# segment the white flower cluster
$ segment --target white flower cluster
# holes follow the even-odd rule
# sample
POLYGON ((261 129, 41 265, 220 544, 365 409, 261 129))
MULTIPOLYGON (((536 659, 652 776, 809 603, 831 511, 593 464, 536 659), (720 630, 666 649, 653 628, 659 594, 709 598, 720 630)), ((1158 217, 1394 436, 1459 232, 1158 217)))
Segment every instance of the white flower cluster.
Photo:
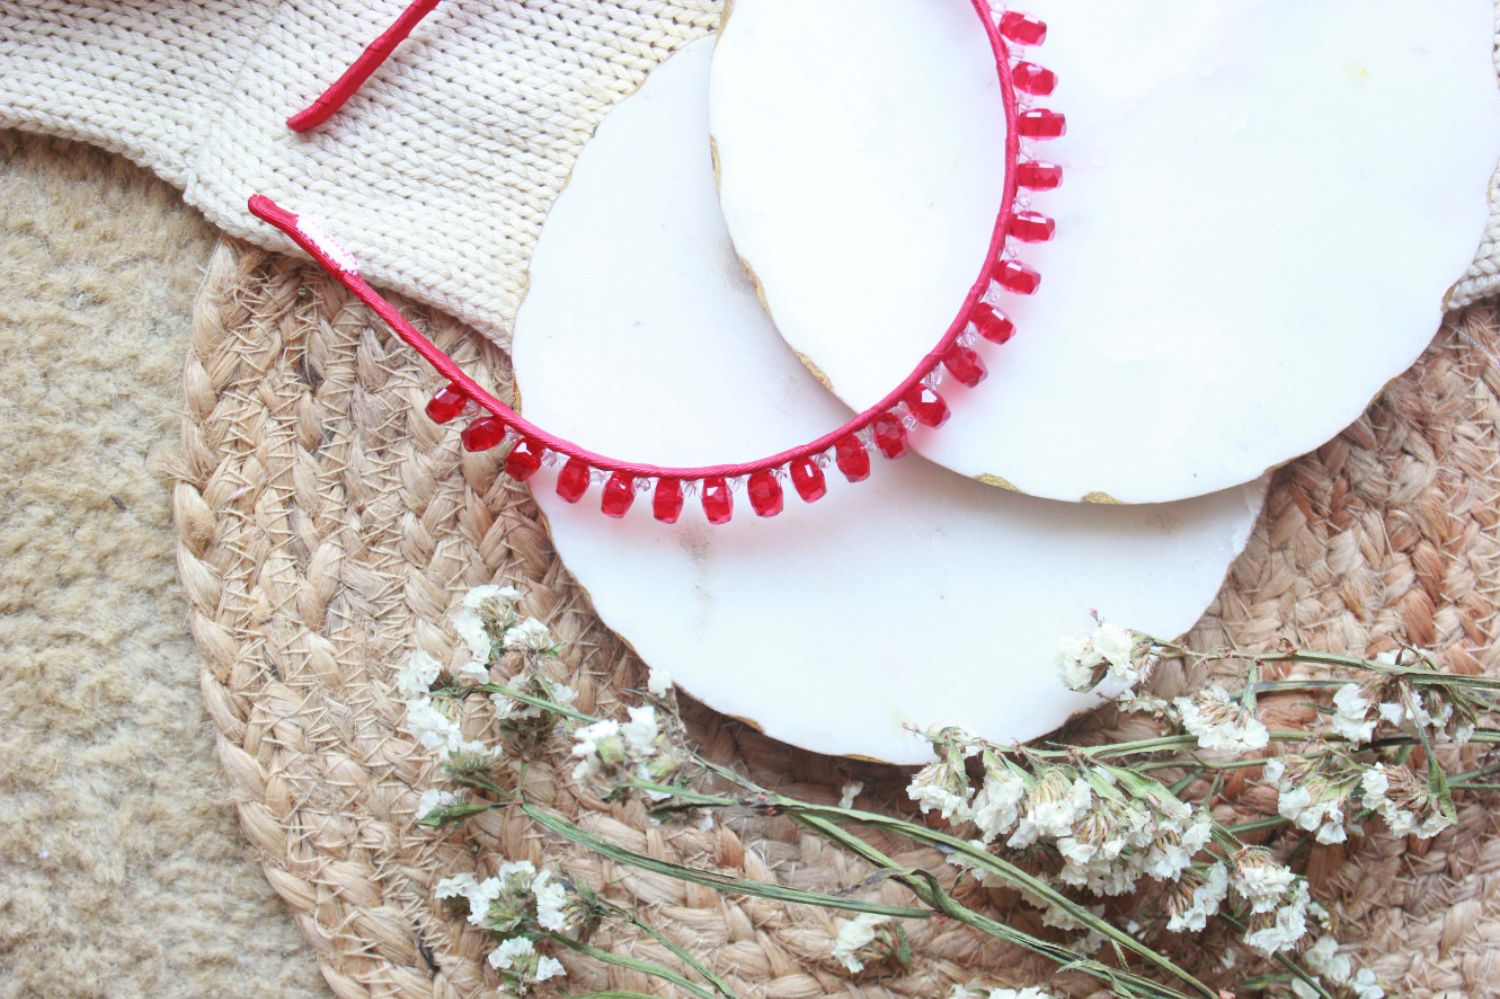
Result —
MULTIPOLYGON (((1208 810, 1196 809, 1169 794, 1131 791, 1108 768, 1037 763, 1031 771, 955 729, 927 733, 941 759, 914 776, 907 793, 925 811, 935 811, 952 824, 971 823, 978 833, 972 844, 981 849, 1001 841, 1010 849, 1027 849, 1040 843, 1049 845, 1063 861, 1056 880, 1099 896, 1121 896, 1134 890, 1143 877, 1162 882, 1178 881, 1211 840, 1214 826, 1208 810), (978 754, 985 774, 977 794, 972 794, 965 763, 978 754)), ((1222 872, 1194 880, 1182 904, 1181 926, 1202 925, 1224 899, 1222 872)), ((955 851, 948 862, 974 871, 981 881, 993 881, 970 856, 955 851)))
MULTIPOLYGON (((1383 999, 1386 994, 1371 969, 1354 970, 1352 960, 1349 955, 1340 951, 1338 941, 1332 936, 1324 933, 1302 955, 1302 959, 1307 968, 1320 979, 1337 986, 1342 986, 1357 999, 1383 999)), ((1293 986, 1298 995, 1316 996, 1316 991, 1299 981, 1293 986)))
POLYGON ((1113 624, 1101 623, 1088 634, 1068 637, 1060 643, 1057 664, 1063 682, 1070 688, 1081 692, 1093 689, 1107 676, 1127 688, 1136 686, 1156 660, 1149 638, 1113 624))
POLYGON ((1307 933, 1306 922, 1310 900, 1306 881, 1298 877, 1289 869, 1275 862, 1265 850, 1257 847, 1246 847, 1237 852, 1233 858, 1232 889, 1248 906, 1249 917, 1245 943, 1264 954, 1269 955, 1293 949, 1307 933))
POLYGON ((1406 767, 1390 767, 1377 763, 1365 771, 1360 778, 1363 806, 1379 813, 1391 832, 1397 835, 1413 834, 1421 838, 1431 838, 1453 824, 1453 820, 1420 779, 1406 767))
POLYGON ((1177 933, 1202 931, 1206 927, 1208 919, 1217 914, 1229 891, 1229 873, 1225 864, 1215 862, 1204 871, 1188 870, 1176 884, 1176 891, 1169 895, 1169 912, 1168 931, 1177 933))
POLYGON ((1293 756, 1289 766, 1287 759, 1275 758, 1267 762, 1264 769, 1265 777, 1278 787, 1278 813, 1298 828, 1313 833, 1317 842, 1325 845, 1341 843, 1347 841, 1345 805, 1357 786, 1357 771, 1346 771, 1332 775, 1321 772, 1317 767, 1293 756))
MULTIPOLYGON (((1332 731, 1357 746, 1370 742, 1380 725, 1413 734, 1421 730, 1459 746, 1467 744, 1475 732, 1473 712, 1467 708, 1456 712, 1452 698, 1464 699, 1461 692, 1442 686, 1417 687, 1399 675, 1377 674, 1360 683, 1350 682, 1339 687, 1333 698, 1332 731)), ((1403 666, 1402 653, 1386 652, 1377 656, 1376 661, 1389 666, 1403 666)))
POLYGON ((1051 993, 1035 987, 1028 987, 1017 990, 1005 988, 987 988, 972 984, 968 986, 955 986, 947 999, 1054 999, 1051 993))
MULTIPOLYGON (((575 729, 571 755, 577 759, 572 776, 581 785, 606 785, 613 791, 620 791, 625 783, 635 780, 659 784, 669 784, 682 768, 683 759, 670 744, 664 733, 654 705, 627 708, 627 721, 603 720, 575 729)), ((653 800, 663 800, 671 795, 661 791, 646 791, 646 796, 653 800)))
POLYGON ((1201 749, 1211 752, 1238 754, 1263 748, 1269 744, 1269 732, 1247 707, 1233 701, 1222 685, 1213 684, 1187 697, 1179 697, 1173 702, 1185 730, 1196 737, 1201 749))
POLYGON ((488 956, 491 966, 506 973, 511 983, 522 989, 565 974, 563 967, 556 959, 537 952, 531 934, 537 929, 571 935, 576 929, 580 907, 573 905, 567 889, 550 870, 537 871, 529 861, 504 863, 493 876, 480 880, 467 873, 442 879, 435 888, 438 899, 461 898, 467 902, 469 923, 502 936, 499 946, 488 956))
POLYGON ((901 935, 890 917, 873 913, 859 913, 854 918, 844 921, 840 926, 832 948, 833 956, 853 975, 864 970, 867 963, 885 961, 900 953, 901 935))

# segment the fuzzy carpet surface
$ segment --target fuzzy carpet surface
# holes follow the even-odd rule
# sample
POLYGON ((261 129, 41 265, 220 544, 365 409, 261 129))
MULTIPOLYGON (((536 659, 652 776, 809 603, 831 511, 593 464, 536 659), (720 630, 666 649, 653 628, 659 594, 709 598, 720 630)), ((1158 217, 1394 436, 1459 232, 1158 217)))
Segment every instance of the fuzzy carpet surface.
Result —
POLYGON ((181 372, 194 291, 216 235, 168 186, 121 159, 83 146, 0 132, 0 551, 0 997, 327 996, 310 949, 264 878, 228 807, 197 685, 197 663, 175 565, 175 537, 160 459, 174 447, 180 421, 181 372))

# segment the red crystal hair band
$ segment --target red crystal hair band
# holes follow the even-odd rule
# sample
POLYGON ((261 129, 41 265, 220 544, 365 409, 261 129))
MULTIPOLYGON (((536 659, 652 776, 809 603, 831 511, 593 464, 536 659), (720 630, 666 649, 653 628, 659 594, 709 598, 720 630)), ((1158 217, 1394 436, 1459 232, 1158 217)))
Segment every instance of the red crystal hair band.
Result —
MULTIPOLYGON (((460 434, 466 450, 483 451, 511 444, 503 469, 517 481, 529 481, 544 464, 562 463, 555 486, 562 499, 578 503, 595 483, 602 483, 600 509, 608 517, 625 517, 639 493, 651 492, 653 516, 666 524, 678 521, 687 494, 698 491, 707 521, 719 525, 732 519, 735 489, 743 480, 752 510, 760 517, 776 516, 783 508, 783 480, 789 478, 801 500, 812 503, 827 493, 824 470, 831 463, 852 483, 867 478, 871 471, 870 445, 891 460, 906 453, 908 431, 918 426, 940 427, 951 413, 937 389, 945 373, 968 388, 978 385, 988 373, 975 347, 980 339, 1001 345, 1011 339, 1015 326, 997 305, 1006 294, 1031 295, 1040 287, 1040 274, 1016 258, 1010 243, 1042 242, 1053 238, 1054 220, 1037 212, 1017 209, 1017 189, 1050 190, 1061 183, 1061 167, 1022 155, 1023 140, 1043 141, 1064 135, 1065 117, 1053 110, 1029 106, 1032 98, 1050 95, 1056 84, 1054 73, 1026 60, 1011 61, 1011 46, 1036 46, 1045 40, 1046 24, 1028 15, 1007 11, 996 16, 988 0, 970 0, 989 39, 996 60, 1007 128, 1003 196, 985 262, 951 326, 908 376, 885 397, 834 430, 806 444, 751 462, 695 467, 667 467, 624 461, 591 452, 536 426, 482 388, 424 336, 360 276, 358 261, 312 219, 299 217, 258 194, 249 199, 250 212, 281 230, 374 312, 450 383, 427 403, 426 414, 440 425, 479 410, 460 434)), ((295 128, 311 128, 334 113, 438 1, 417 0, 322 97, 288 122, 295 128)))

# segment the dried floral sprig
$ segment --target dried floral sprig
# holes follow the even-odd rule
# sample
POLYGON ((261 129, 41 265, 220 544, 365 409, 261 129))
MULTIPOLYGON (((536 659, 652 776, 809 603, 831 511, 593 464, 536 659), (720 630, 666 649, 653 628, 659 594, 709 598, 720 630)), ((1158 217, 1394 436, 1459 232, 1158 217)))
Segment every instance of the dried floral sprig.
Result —
MULTIPOLYGON (((1241 987, 1288 995, 1380 997, 1380 983, 1342 952, 1306 882, 1267 849, 1241 841, 1240 833, 1278 823, 1332 843, 1373 815, 1398 832, 1431 836, 1453 821, 1452 787, 1482 791, 1493 766, 1448 778, 1436 761, 1433 745, 1500 742, 1500 732, 1480 724, 1494 713, 1496 682, 1441 673, 1426 656, 1363 660, 1285 649, 1273 654, 1196 653, 1103 623, 1064 646, 1058 667, 1071 686, 1111 685, 1124 708, 1157 717, 1166 729, 1152 738, 1092 747, 998 746, 951 728, 926 731, 936 761, 915 775, 908 790, 926 823, 853 808, 861 787, 846 787, 838 806, 796 800, 758 785, 696 753, 683 731, 670 678, 653 672, 638 704, 620 718, 598 718, 577 710, 572 692, 552 676, 560 646, 542 623, 519 616, 515 591, 487 587, 465 599, 461 631, 476 661, 450 676, 419 659, 398 679, 414 733, 443 758, 452 788, 430 789, 419 806, 424 825, 443 826, 489 808, 513 808, 547 831, 616 861, 720 890, 848 911, 828 957, 851 974, 872 974, 910 960, 901 921, 941 915, 1095 977, 1120 996, 1217 996, 1216 992, 1147 943, 1153 933, 1199 933, 1217 922, 1234 929, 1251 952, 1268 955, 1279 971, 1241 980, 1241 987), (731 810, 781 815, 868 862, 911 892, 917 906, 873 904, 844 892, 818 893, 673 864, 623 850, 523 797, 520 780, 495 775, 541 752, 568 754, 579 789, 607 799, 635 797, 664 819, 731 810), (863 826, 937 849, 987 884, 1007 885, 1042 911, 1042 922, 1073 935, 1068 944, 1045 939, 967 907, 931 872, 904 867, 855 831, 863 826), (1213 821, 1200 777, 1243 767, 1264 767, 1279 796, 1279 817, 1229 828, 1213 821), (1242 690, 1213 686, 1167 702, 1135 689, 1165 656, 1244 659, 1251 667, 1242 690), (1258 696, 1286 689, 1333 692, 1328 731, 1271 731, 1258 719, 1258 696), (462 704, 488 700, 506 752, 477 751, 462 704), (1278 661, 1370 674, 1360 679, 1260 680, 1259 668, 1278 661), (1124 895, 1160 900, 1146 926, 1107 917, 1124 895), (1405 763, 1416 747, 1425 751, 1429 773, 1419 777, 1405 763), (1257 756, 1291 742, 1295 753, 1257 756), (1103 946, 1108 962, 1088 956, 1103 946)), ((703 982, 591 946, 572 924, 549 927, 564 877, 556 873, 522 905, 499 906, 487 929, 531 942, 509 944, 507 973, 527 988, 544 969, 542 948, 564 948, 651 974, 700 997, 734 995, 707 967, 634 915, 593 894, 586 908, 597 919, 625 919, 661 941, 703 982)), ((1042 991, 958 985, 952 996, 1041 997, 1042 991)))

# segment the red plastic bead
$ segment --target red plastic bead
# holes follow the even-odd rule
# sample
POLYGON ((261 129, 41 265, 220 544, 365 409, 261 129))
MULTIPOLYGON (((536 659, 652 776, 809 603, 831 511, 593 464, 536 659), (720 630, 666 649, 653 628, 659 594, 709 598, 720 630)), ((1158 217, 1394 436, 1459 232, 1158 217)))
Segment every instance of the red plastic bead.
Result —
POLYGON ((835 453, 836 465, 849 482, 859 482, 869 477, 871 465, 868 450, 858 438, 851 434, 840 438, 835 444, 835 453))
POLYGON ((1060 186, 1063 178, 1063 170, 1059 165, 1041 161, 1029 161, 1018 164, 1017 179, 1019 186, 1034 190, 1052 190, 1060 186))
POLYGON ((1044 21, 1029 15, 1014 11, 1003 14, 1000 23, 1000 31, 1009 40, 1020 45, 1037 45, 1044 43, 1047 33, 1047 27, 1044 21))
POLYGON ((1013 80, 1016 88, 1026 93, 1037 96, 1048 96, 1054 91, 1057 80, 1054 72, 1034 63, 1022 61, 1016 64, 1013 69, 1013 80))
POLYGON ((891 413, 885 413, 875 418, 872 424, 873 437, 876 446, 887 459, 895 459, 904 455, 907 449, 907 431, 901 419, 891 413))
POLYGON ((1024 137, 1036 139, 1056 139, 1066 134, 1066 119, 1063 114, 1047 109, 1039 109, 1024 111, 1017 117, 1017 132, 1024 137))
POLYGON ((904 393, 903 402, 916 420, 924 426, 935 428, 940 427, 948 421, 951 411, 941 396, 931 387, 920 383, 904 393))
POLYGON ((462 413, 469 399, 456 384, 450 384, 437 392, 428 402, 425 409, 427 415, 434 423, 443 424, 450 422, 462 413))
POLYGON ((657 521, 673 525, 679 518, 683 507, 683 494, 680 480, 664 478, 657 481, 653 497, 653 515, 657 521))
POLYGON ((535 442, 528 439, 523 439, 515 444, 505 461, 506 473, 518 481, 526 481, 538 471, 542 462, 543 448, 535 442))
POLYGON ((752 508, 759 517, 772 517, 783 511, 783 492, 780 482, 771 470, 761 470, 750 474, 747 485, 747 491, 752 508))
POLYGON ((469 451, 484 451, 497 447, 505 438, 505 425, 499 418, 492 416, 484 416, 472 422, 461 432, 461 440, 464 448, 469 451))
POLYGON ((1008 235, 1024 242, 1036 243, 1050 241, 1055 233, 1055 220, 1045 215, 1030 211, 1022 211, 1012 215, 1008 228, 1008 235))
POLYGON ((721 476, 702 481, 702 505, 709 524, 720 525, 728 522, 732 519, 733 505, 733 496, 728 482, 721 476))
POLYGON ((575 457, 569 460, 558 475, 556 490, 559 496, 569 503, 576 503, 586 492, 590 484, 590 466, 583 460, 575 457))
POLYGON ((624 517, 632 506, 636 494, 635 481, 632 477, 615 471, 605 483, 601 503, 601 511, 607 516, 618 519, 624 517))
POLYGON ((944 356, 943 363, 950 375, 966 386, 972 388, 981 383, 987 376, 987 369, 976 351, 956 343, 944 356))
POLYGON ((826 482, 822 468, 812 458, 802 458, 793 462, 790 467, 790 477, 797 492, 803 501, 810 503, 822 498, 826 493, 826 482))
POLYGON ((1034 294, 1040 286, 1041 276, 1037 271, 1015 260, 1007 259, 1000 262, 995 271, 994 278, 1005 289, 1016 294, 1025 295, 1034 294))
POLYGON ((983 338, 997 344, 1004 344, 1011 339, 1015 331, 1014 323, 1002 312, 986 302, 980 302, 970 317, 976 329, 983 338))

